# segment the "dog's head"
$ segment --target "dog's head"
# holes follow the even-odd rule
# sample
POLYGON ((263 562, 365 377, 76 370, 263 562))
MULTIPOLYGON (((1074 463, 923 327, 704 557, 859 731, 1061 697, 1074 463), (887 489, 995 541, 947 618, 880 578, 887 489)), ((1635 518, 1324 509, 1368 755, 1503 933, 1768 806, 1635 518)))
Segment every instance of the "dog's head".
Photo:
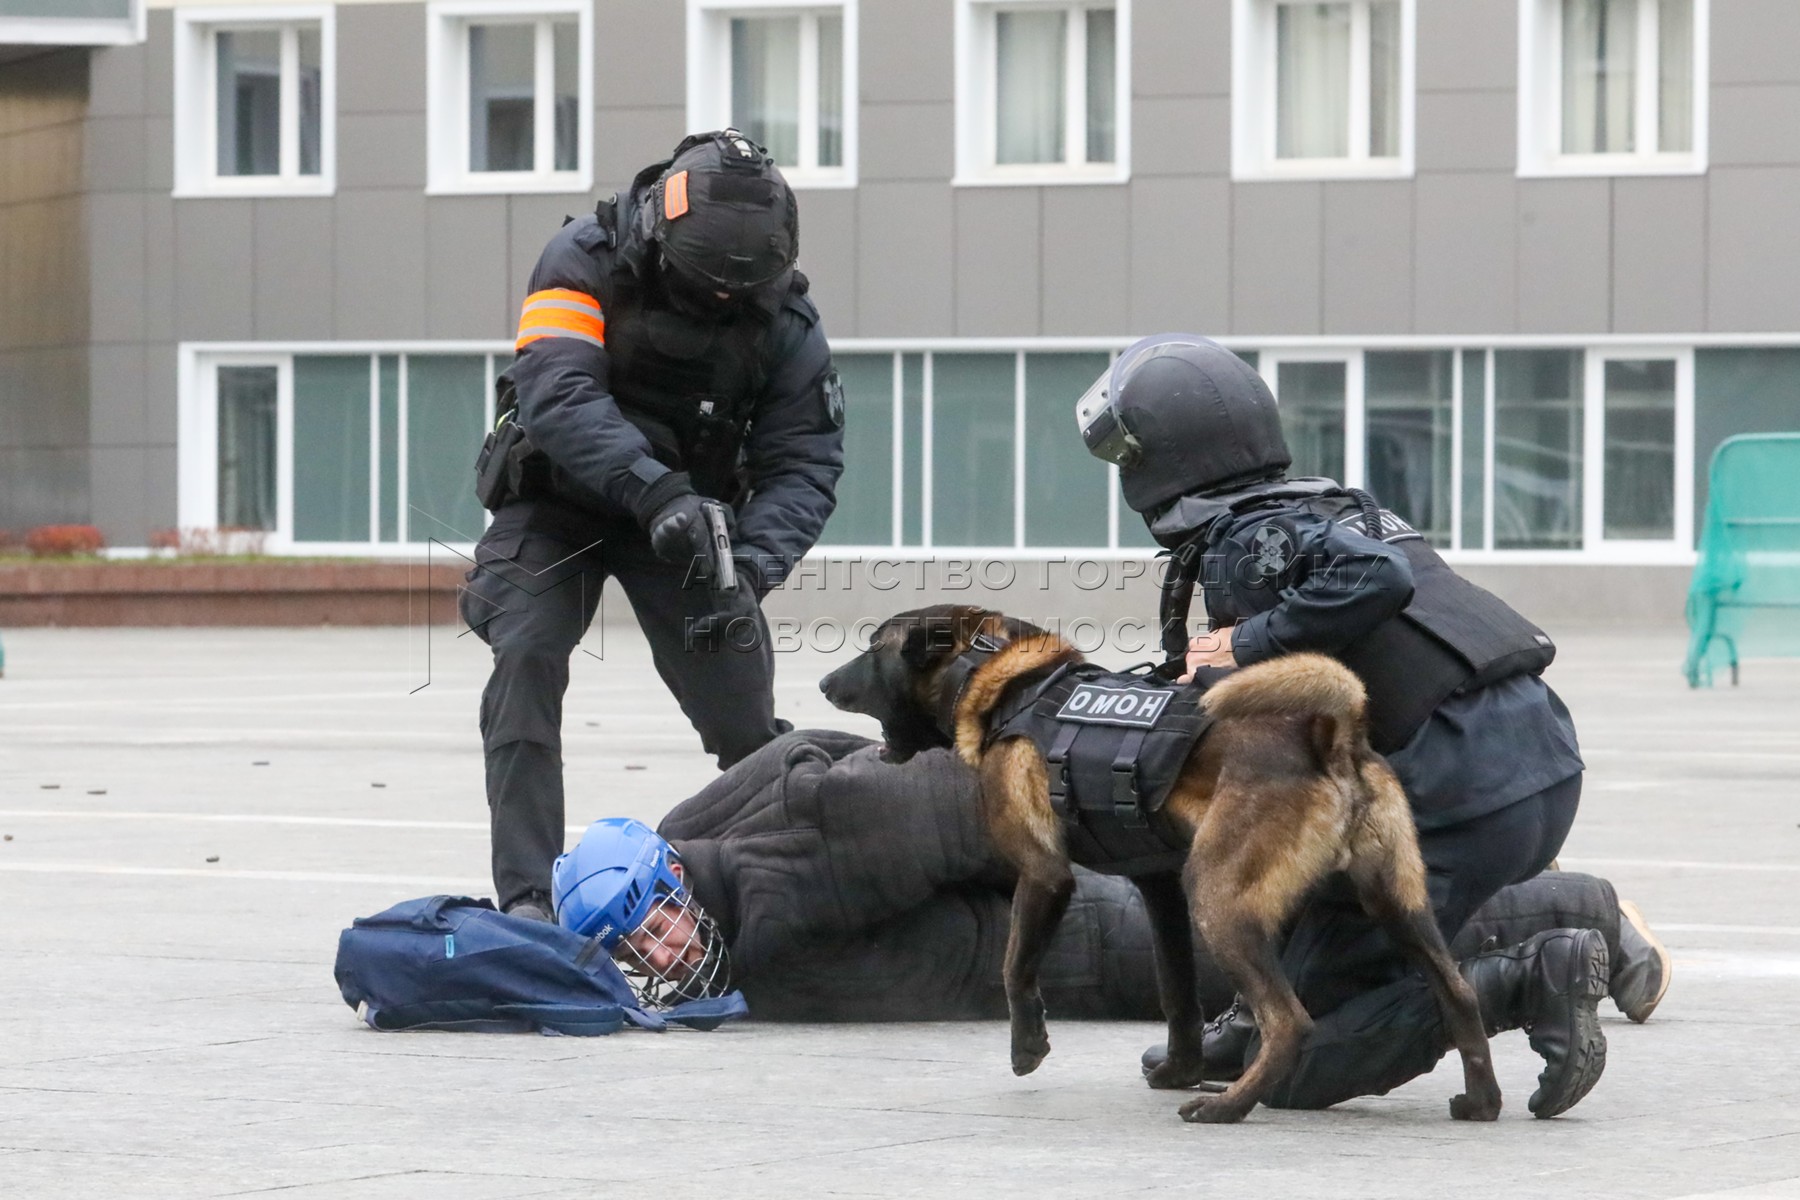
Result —
POLYGON ((981 635, 1010 641, 1013 624, 991 611, 972 606, 939 605, 895 615, 877 629, 866 652, 821 679, 820 687, 826 698, 837 708, 874 717, 881 723, 887 761, 904 762, 923 750, 952 746, 952 732, 943 728, 938 714, 945 669, 981 635))

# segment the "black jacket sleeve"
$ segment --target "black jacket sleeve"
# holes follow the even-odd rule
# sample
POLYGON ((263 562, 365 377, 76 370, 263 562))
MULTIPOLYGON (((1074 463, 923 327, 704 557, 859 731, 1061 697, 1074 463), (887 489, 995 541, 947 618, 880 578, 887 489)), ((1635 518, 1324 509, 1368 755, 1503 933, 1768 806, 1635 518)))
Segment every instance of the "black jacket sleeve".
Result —
POLYGON ((1216 563, 1207 566, 1206 588, 1229 591, 1227 607, 1234 620, 1231 645, 1240 666, 1299 651, 1334 653, 1404 609, 1414 593, 1411 569, 1404 553, 1322 516, 1291 513, 1255 514, 1237 524, 1225 540, 1216 563))
MULTIPOLYGON (((518 391, 518 419, 527 437, 583 491, 633 514, 646 488, 669 471, 653 458, 649 440, 622 414, 609 388, 607 350, 577 337, 556 336, 530 341, 519 350, 510 372, 518 391)), ((582 217, 564 226, 545 248, 529 279, 528 295, 551 289, 565 289, 598 298, 601 290, 600 265, 588 249, 601 234, 593 216, 582 217)))
POLYGON ((737 539, 741 552, 755 558, 766 588, 776 586, 814 545, 835 506, 835 487, 843 467, 842 407, 827 387, 835 385, 827 340, 815 308, 803 297, 795 297, 780 310, 780 339, 767 387, 747 435, 745 450, 751 493, 738 512, 737 539))

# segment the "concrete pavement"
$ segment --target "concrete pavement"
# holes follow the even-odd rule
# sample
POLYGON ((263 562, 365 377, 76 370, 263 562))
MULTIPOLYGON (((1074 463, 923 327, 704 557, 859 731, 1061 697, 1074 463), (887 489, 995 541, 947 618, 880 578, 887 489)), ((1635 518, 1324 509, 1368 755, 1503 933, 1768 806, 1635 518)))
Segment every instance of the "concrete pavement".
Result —
MULTIPOLYGON (((1608 1013, 1609 1070, 1595 1092, 1564 1119, 1535 1122, 1524 1110, 1538 1064, 1517 1032, 1495 1040, 1507 1109, 1497 1126, 1467 1127, 1446 1118, 1456 1073, 1443 1070, 1388 1095, 1313 1114, 1258 1112, 1240 1128, 1185 1127, 1173 1114, 1180 1098, 1144 1089, 1135 1063, 1156 1025, 1052 1022, 1053 1055, 1033 1077, 1011 1077, 1002 1025, 774 1026, 586 1040, 434 1033, 378 1035, 357 1023, 330 979, 336 932, 351 918, 416 894, 485 890, 486 832, 475 712, 486 648, 445 630, 25 630, 9 633, 0 704, 0 956, 0 1195, 11 1197, 581 1197, 705 1192, 734 1196, 1108 1196, 1157 1191, 1283 1197, 1800 1196, 1800 757, 1800 663, 1749 663, 1742 688, 1690 693, 1679 678, 1680 631, 1567 633, 1551 677, 1579 720, 1591 775, 1564 864, 1608 875, 1647 912, 1681 960, 1671 995, 1647 1027, 1608 1013)), ((571 824, 621 813, 653 821, 713 773, 629 628, 607 625, 577 657, 566 722, 571 824)), ((779 712, 799 724, 869 728, 826 708, 814 682, 836 657, 804 650, 780 656, 779 712)))

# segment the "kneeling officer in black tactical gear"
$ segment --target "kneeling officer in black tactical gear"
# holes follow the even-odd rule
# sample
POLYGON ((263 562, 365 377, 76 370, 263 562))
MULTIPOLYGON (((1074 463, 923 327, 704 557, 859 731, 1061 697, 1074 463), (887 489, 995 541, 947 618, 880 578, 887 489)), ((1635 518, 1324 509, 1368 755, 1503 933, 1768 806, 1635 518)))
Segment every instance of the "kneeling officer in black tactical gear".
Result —
POLYGON ((477 493, 496 516, 478 548, 461 614, 493 650, 494 666, 481 705, 495 885, 501 908, 524 915, 548 916, 551 863, 564 846, 564 814, 560 727, 571 653, 593 618, 605 578, 618 578, 650 642, 657 671, 722 768, 731 765, 790 727, 773 714, 772 654, 759 600, 811 548, 831 512, 842 463, 843 401, 820 320, 798 270, 796 199, 765 151, 733 130, 689 136, 668 159, 641 170, 630 187, 555 234, 532 272, 516 338, 517 358, 499 382, 499 420, 477 463, 477 493))
MULTIPOLYGON (((1386 755, 1412 801, 1435 914, 1452 943, 1476 909, 1510 885, 1554 892, 1554 874, 1528 884, 1553 861, 1576 814, 1583 768, 1568 710, 1539 677, 1555 653, 1549 638, 1497 598, 1456 575, 1418 533, 1366 493, 1322 479, 1286 479, 1290 460, 1274 399, 1255 370, 1216 343, 1190 335, 1164 335, 1131 346, 1078 404, 1078 420, 1090 451, 1119 465, 1123 496, 1172 555, 1163 595, 1164 646, 1173 663, 1243 666, 1300 650, 1332 653, 1359 674, 1368 689, 1371 743, 1386 755), (1188 641, 1187 612, 1195 583, 1202 587, 1211 634, 1188 641)), ((1361 910, 1348 888, 1326 888, 1298 915, 1284 950, 1283 963, 1315 1025, 1296 1068, 1269 1103, 1311 1109, 1388 1090, 1432 1068, 1450 1044, 1427 986, 1361 910)), ((1523 1027, 1546 1062, 1530 1111, 1551 1117, 1577 1103, 1598 1080, 1606 1055, 1595 1007, 1609 987, 1608 941, 1597 930, 1539 928, 1534 937, 1463 961, 1490 1033, 1523 1027)), ((1241 1004, 1208 1026, 1203 1047, 1209 1075, 1230 1079, 1243 1068, 1256 1028, 1241 1004)))

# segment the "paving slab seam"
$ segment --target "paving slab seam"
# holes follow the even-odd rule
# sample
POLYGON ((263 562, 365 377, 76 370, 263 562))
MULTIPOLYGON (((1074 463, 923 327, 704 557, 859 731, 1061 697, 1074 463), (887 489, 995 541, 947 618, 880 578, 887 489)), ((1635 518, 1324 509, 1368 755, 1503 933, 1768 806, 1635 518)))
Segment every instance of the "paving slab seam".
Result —
POLYGON ((376 1179, 401 1178, 436 1173, 424 1168, 374 1173, 345 1178, 339 1178, 284 1185, 275 1187, 235 1191, 223 1193, 212 1193, 216 1198, 271 1194, 305 1187, 334 1186, 368 1181, 376 1179))

